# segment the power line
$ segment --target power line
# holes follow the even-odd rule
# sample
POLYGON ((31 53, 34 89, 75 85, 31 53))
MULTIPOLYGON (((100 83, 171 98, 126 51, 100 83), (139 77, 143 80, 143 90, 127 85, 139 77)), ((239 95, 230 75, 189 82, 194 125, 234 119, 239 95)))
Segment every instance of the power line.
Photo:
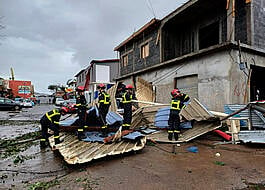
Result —
POLYGON ((156 17, 155 12, 153 8, 152 3, 151 4, 150 0, 146 0, 147 6, 149 10, 150 10, 154 17, 155 19, 156 17))

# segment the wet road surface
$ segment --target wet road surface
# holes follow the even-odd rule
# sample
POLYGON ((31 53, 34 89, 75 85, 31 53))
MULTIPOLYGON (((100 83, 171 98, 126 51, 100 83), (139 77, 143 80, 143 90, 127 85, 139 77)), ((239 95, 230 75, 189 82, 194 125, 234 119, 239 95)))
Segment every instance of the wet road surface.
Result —
POLYGON ((27 109, 23 109, 20 113, 8 112, 0 112, 1 143, 0 150, 1 154, 0 165, 0 189, 67 189, 71 190, 94 189, 145 189, 149 190, 172 189, 240 189, 242 190, 251 189, 265 190, 265 150, 264 146, 231 145, 232 144, 212 146, 214 142, 221 142, 208 139, 206 137, 197 139, 191 142, 182 144, 179 147, 171 144, 158 144, 148 143, 142 151, 113 157, 107 157, 103 159, 86 164, 70 166, 65 163, 62 157, 48 148, 43 150, 40 149, 36 133, 39 129, 39 125, 38 121, 45 112, 50 110, 55 107, 51 105, 42 105, 27 109), (195 146, 199 149, 198 153, 187 152, 187 148, 191 146, 195 146), (220 156, 215 155, 219 152, 220 156))

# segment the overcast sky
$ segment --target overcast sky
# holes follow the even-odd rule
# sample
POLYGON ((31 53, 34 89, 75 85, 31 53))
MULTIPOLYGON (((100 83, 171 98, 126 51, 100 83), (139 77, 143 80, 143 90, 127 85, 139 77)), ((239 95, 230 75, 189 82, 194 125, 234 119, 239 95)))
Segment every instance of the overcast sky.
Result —
POLYGON ((91 60, 96 59, 105 59, 118 58, 117 53, 112 50, 138 29, 155 17, 161 19, 188 0, 0 0, 0 24, 5 26, 5 30, 0 30, 0 36, 5 35, 5 37, 0 37, 0 77, 9 79, 11 66, 14 70, 16 80, 31 80, 34 86, 36 92, 49 92, 47 88, 49 84, 61 84, 65 85, 67 80, 72 78, 82 69, 88 66, 91 60))

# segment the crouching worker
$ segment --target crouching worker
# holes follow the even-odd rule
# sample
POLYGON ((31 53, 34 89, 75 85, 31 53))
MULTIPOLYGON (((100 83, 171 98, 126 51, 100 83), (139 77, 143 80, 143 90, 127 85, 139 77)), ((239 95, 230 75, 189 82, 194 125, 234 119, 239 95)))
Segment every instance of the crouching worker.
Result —
POLYGON ((189 101, 189 99, 190 99, 188 95, 181 93, 180 93, 179 89, 173 89, 171 93, 172 97, 171 104, 170 113, 168 123, 169 126, 168 131, 168 139, 171 140, 172 140, 174 134, 174 138, 177 142, 180 131, 179 127, 180 125, 180 118, 179 114, 181 110, 181 109, 185 107, 185 105, 184 103, 189 101))
POLYGON ((67 107, 63 107, 59 109, 54 109, 48 112, 42 117, 40 121, 41 125, 41 130, 42 136, 40 142, 41 149, 47 147, 48 143, 48 139, 49 135, 48 132, 48 128, 52 130, 54 133, 54 138, 55 144, 57 144, 61 143, 61 142, 59 138, 59 122, 61 115, 65 115, 68 111, 68 109, 67 107))

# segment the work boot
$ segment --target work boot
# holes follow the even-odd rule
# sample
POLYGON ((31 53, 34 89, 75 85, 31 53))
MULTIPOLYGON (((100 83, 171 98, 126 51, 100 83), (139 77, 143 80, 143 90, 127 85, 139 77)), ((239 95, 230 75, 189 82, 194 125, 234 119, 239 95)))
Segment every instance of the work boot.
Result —
POLYGON ((174 132, 174 137, 175 141, 177 141, 179 137, 178 133, 174 132))
POLYGON ((105 128, 103 129, 102 130, 102 135, 100 136, 104 137, 107 137, 108 135, 108 130, 109 129, 105 128))
POLYGON ((60 138, 55 138, 54 141, 55 141, 55 145, 59 144, 64 141, 59 139, 60 138))
POLYGON ((79 141, 83 141, 81 140, 86 138, 86 135, 83 133, 78 133, 78 137, 79 141))
POLYGON ((43 149, 47 147, 48 145, 47 141, 40 141, 40 148, 43 149))
POLYGON ((173 137, 173 133, 168 133, 168 140, 170 140, 171 141, 173 137))
POLYGON ((122 126, 122 131, 127 130, 129 130, 129 126, 122 126))

